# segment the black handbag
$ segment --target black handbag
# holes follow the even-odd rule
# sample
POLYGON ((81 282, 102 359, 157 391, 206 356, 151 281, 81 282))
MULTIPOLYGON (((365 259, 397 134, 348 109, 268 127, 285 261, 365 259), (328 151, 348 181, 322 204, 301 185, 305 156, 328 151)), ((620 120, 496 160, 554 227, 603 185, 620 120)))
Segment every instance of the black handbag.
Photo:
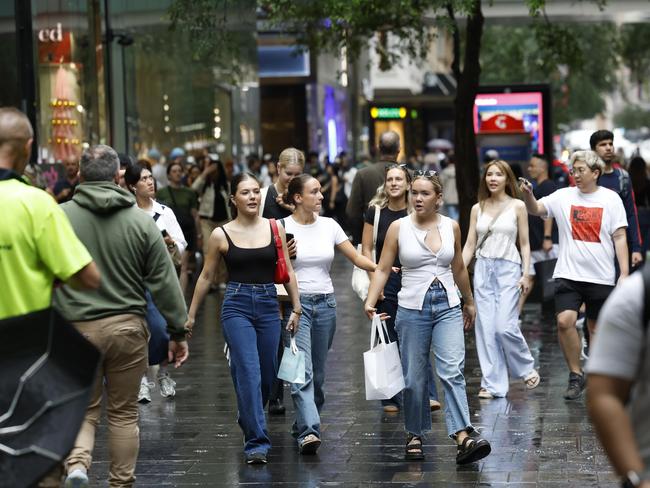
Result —
POLYGON ((542 261, 540 261, 534 264, 536 275, 536 283, 541 289, 542 300, 545 302, 552 300, 554 298, 555 290, 555 282, 553 278, 553 274, 557 260, 556 258, 542 261))

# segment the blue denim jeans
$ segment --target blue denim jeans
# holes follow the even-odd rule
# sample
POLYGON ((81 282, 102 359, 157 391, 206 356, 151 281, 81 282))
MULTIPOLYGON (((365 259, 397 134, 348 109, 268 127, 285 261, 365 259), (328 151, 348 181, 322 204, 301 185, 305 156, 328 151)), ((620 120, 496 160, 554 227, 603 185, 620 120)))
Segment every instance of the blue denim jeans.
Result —
POLYGON ((320 437, 320 418, 319 414, 325 399, 323 388, 325 377, 325 366, 328 352, 331 347, 336 327, 336 301, 333 294, 300 294, 302 312, 299 329, 295 337, 297 347, 305 353, 305 384, 291 384, 291 393, 295 409, 296 418, 292 430, 299 443, 306 435, 313 434, 320 437))
MULTIPOLYGON (((401 288, 401 273, 397 273, 391 272, 384 288, 384 300, 377 303, 377 312, 388 314, 390 318, 385 321, 387 327, 389 338, 391 342, 399 340, 395 328, 395 323, 398 307, 397 296, 401 288)), ((438 400, 438 396, 431 361, 429 360, 428 366, 429 388, 429 398, 432 400, 438 400)), ((401 408, 402 402, 402 393, 400 392, 391 399, 381 400, 381 405, 395 405, 401 408)))
POLYGON ((238 422, 244 434, 245 442, 244 453, 261 452, 266 453, 271 446, 264 414, 264 406, 268 400, 272 386, 277 374, 277 351, 280 338, 280 320, 277 296, 274 284, 245 284, 234 282, 228 282, 222 307, 221 320, 224 337, 230 351, 230 367, 238 404, 238 422))
POLYGON ((168 357, 168 348, 170 337, 166 328, 167 324, 164 318, 154 304, 150 293, 146 290, 145 294, 147 303, 146 317, 146 321, 150 334, 150 339, 148 345, 148 363, 150 366, 162 364, 168 357))
POLYGON ((419 436, 431 429, 431 417, 428 394, 428 380, 427 365, 429 361, 429 354, 432 344, 434 352, 436 371, 445 392, 444 410, 448 434, 453 437, 457 432, 464 430, 472 431, 467 400, 465 380, 463 373, 465 353, 465 349, 462 314, 459 306, 449 308, 446 289, 436 280, 427 291, 421 311, 398 307, 396 322, 396 329, 399 337, 402 366, 405 378, 404 401, 405 428, 410 433, 419 436))

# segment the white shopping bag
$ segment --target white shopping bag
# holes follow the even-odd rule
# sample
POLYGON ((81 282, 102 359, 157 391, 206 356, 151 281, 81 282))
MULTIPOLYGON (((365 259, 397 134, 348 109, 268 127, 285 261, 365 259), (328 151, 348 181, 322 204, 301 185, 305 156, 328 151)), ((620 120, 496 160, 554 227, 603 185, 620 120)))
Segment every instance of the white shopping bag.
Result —
POLYGON ((298 349, 294 337, 291 336, 290 347, 284 347, 283 357, 278 372, 277 377, 288 382, 298 384, 305 384, 305 357, 304 352, 298 349))
POLYGON ((370 344, 370 350, 363 354, 364 360, 366 400, 375 400, 390 399, 403 390, 405 385, 397 342, 388 342, 388 334, 385 323, 377 314, 373 317, 370 344))

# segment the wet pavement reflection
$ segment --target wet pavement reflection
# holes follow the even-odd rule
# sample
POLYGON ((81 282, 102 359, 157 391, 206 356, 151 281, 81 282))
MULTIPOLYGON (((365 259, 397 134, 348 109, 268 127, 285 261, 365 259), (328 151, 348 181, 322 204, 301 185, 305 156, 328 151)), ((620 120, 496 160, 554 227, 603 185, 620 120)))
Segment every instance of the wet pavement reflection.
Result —
MULTIPOLYGON (((332 268, 338 306, 337 332, 328 361, 325 404, 322 416, 323 444, 316 456, 300 456, 290 432, 293 408, 287 386, 285 392, 286 415, 268 417, 268 425, 273 445, 267 466, 247 466, 242 459, 243 438, 236 421, 236 400, 223 349, 224 343, 218 320, 220 301, 219 294, 210 295, 206 300, 192 339, 189 363, 172 374, 177 383, 176 400, 163 399, 156 388, 152 393, 153 403, 140 407, 141 448, 136 474, 136 486, 181 486, 234 487, 238 486, 351 487, 380 486, 501 487, 619 487, 618 482, 586 416, 584 398, 570 403, 562 398, 567 379, 565 363, 558 345, 550 310, 543 313, 538 303, 526 307, 523 329, 543 379, 538 389, 526 391, 522 381, 513 381, 507 399, 478 400, 480 374, 473 333, 466 335, 467 355, 465 370, 472 422, 492 444, 492 454, 480 462, 460 467, 455 464, 455 445, 447 437, 442 411, 433 413, 433 431, 426 436, 424 446, 426 458, 424 462, 403 461, 405 436, 401 414, 384 414, 378 401, 365 401, 362 353, 369 348, 369 322, 364 316, 361 303, 350 287, 351 266, 337 255, 332 268)), ((105 424, 99 429, 90 477, 94 486, 104 486, 108 468, 105 424)))

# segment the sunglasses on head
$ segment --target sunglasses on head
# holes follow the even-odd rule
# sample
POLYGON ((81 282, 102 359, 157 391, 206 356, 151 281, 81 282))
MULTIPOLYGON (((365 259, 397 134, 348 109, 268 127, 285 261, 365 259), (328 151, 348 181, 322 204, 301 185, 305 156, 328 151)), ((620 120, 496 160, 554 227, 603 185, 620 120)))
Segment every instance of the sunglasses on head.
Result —
POLYGON ((421 177, 430 178, 437 177, 438 173, 434 170, 423 170, 425 171, 420 170, 416 170, 414 173, 414 177, 421 177))
POLYGON ((406 164, 402 164, 393 163, 389 164, 385 167, 385 173, 387 174, 389 170, 396 169, 401 169, 406 174, 408 179, 410 179, 410 174, 409 172, 406 164))

